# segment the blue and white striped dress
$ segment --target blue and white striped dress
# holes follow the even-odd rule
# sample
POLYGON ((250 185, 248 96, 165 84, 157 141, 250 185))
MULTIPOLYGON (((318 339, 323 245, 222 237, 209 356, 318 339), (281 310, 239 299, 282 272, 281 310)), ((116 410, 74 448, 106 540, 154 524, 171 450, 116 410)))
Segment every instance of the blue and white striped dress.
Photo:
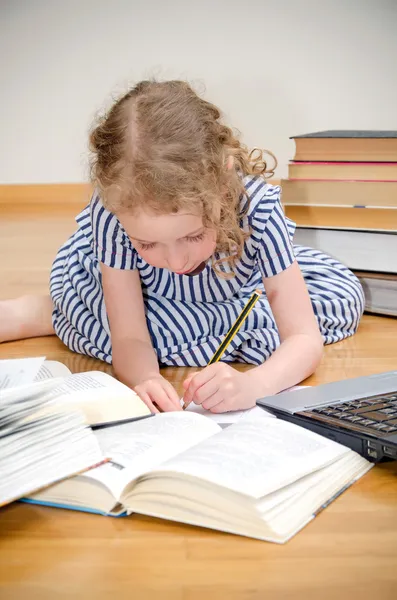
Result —
MULTIPOLYGON (((245 243, 243 254, 234 269, 235 277, 226 280, 213 271, 211 259, 202 273, 194 276, 181 275, 149 265, 138 253, 116 217, 105 209, 98 194, 94 193, 90 205, 77 216, 78 229, 60 249, 52 267, 50 288, 54 306, 53 323, 56 334, 71 350, 112 363, 112 347, 101 282, 100 262, 117 269, 138 269, 141 280, 148 328, 160 365, 205 366, 254 290, 263 287, 262 279, 276 275, 289 267, 296 259, 301 268, 324 341, 328 344, 344 339, 356 331, 364 306, 363 291, 357 278, 342 264, 319 251, 292 244, 295 225, 285 217, 280 202, 280 187, 267 184, 261 177, 246 176, 244 181, 249 207, 241 223, 243 228, 252 231, 245 243)), ((272 354, 280 343, 278 331, 265 293, 257 303, 224 355, 223 360, 260 364, 272 354)))

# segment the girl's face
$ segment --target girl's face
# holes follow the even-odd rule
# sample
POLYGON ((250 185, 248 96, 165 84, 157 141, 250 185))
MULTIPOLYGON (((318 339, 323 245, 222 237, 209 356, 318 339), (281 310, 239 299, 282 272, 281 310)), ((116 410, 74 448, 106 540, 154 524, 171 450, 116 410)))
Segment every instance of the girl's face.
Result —
POLYGON ((181 274, 186 274, 193 271, 202 263, 206 261, 213 255, 216 245, 216 232, 212 229, 205 228, 201 217, 194 214, 179 212, 175 214, 157 215, 144 211, 132 214, 124 213, 117 216, 135 248, 145 261, 155 267, 166 269, 181 274))

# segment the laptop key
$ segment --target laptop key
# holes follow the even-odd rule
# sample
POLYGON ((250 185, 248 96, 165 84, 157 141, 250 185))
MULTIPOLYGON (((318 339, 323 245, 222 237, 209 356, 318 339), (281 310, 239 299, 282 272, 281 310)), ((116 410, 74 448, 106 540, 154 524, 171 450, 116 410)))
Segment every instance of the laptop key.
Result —
POLYGON ((379 402, 379 399, 373 400, 368 399, 364 400, 365 399, 355 400, 356 403, 361 405, 362 406, 370 406, 372 403, 379 402))
POLYGON ((384 402, 386 400, 384 396, 380 396, 366 400, 369 405, 374 404, 376 404, 384 402))
POLYGON ((357 420, 355 422, 361 425, 362 423, 363 425, 364 421, 366 421, 366 419, 363 419, 365 418, 356 415, 354 416, 357 416, 357 420))
POLYGON ((364 426, 370 426, 377 423, 376 422, 370 419, 363 419, 360 424, 364 426))
POLYGON ((385 427, 386 426, 381 423, 376 423, 370 427, 374 428, 372 429, 380 430, 380 431, 384 429, 385 427))
POLYGON ((354 412, 357 414, 367 413, 371 411, 376 411, 384 408, 388 408, 389 406, 390 405, 384 403, 382 404, 378 404, 354 409, 354 412))
POLYGON ((372 419, 376 421, 383 421, 389 418, 388 417, 388 416, 384 414, 377 411, 372 411, 364 414, 363 413, 363 417, 372 419))

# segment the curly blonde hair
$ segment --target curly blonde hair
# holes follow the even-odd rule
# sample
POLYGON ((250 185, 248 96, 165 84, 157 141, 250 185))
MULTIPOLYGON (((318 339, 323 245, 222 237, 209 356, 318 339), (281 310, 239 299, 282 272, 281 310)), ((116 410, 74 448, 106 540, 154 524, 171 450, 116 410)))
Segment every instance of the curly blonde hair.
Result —
MULTIPOLYGON (((144 208, 158 214, 176 213, 183 208, 202 215, 204 226, 214 228, 217 232, 216 252, 226 252, 226 258, 219 258, 213 267, 219 269, 221 263, 226 262, 232 269, 236 260, 241 256, 245 239, 249 234, 240 227, 241 218, 248 208, 248 202, 242 214, 240 198, 246 194, 241 177, 249 174, 267 177, 273 175, 277 162, 273 154, 267 151, 275 162, 273 168, 269 169, 262 150, 256 149, 249 152, 232 130, 221 122, 221 112, 217 107, 199 97, 188 83, 176 80, 162 82, 142 81, 121 97, 99 121, 90 133, 91 165, 91 179, 101 193, 104 206, 113 213, 144 208)), ((226 270, 221 268, 224 277, 226 270)))

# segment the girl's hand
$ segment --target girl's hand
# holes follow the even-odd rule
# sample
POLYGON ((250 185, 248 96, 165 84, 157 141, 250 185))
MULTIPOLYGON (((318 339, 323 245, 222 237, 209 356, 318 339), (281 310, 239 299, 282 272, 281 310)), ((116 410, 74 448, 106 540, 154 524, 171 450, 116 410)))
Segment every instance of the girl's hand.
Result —
POLYGON ((151 378, 140 383, 134 387, 134 390, 153 413, 174 411, 182 409, 179 396, 173 386, 165 378, 160 375, 151 378))
POLYGON ((184 381, 183 386, 185 390, 184 399, 185 404, 193 402, 214 413, 217 413, 252 408, 255 404, 256 399, 260 396, 252 385, 247 373, 242 373, 225 363, 217 362, 201 371, 192 375, 184 381))

